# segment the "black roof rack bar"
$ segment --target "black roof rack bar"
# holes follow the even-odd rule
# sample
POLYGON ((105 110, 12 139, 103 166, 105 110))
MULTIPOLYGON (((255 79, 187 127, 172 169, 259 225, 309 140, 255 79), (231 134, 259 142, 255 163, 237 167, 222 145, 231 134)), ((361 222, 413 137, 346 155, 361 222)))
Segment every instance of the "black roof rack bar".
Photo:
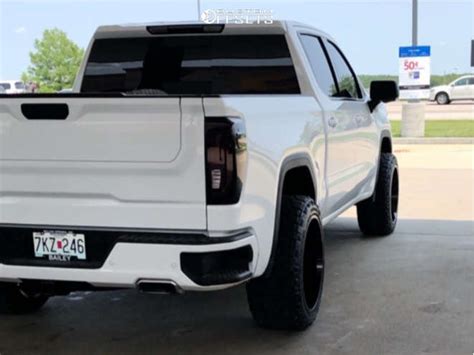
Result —
POLYGON ((177 25, 147 26, 147 31, 151 34, 155 35, 164 34, 178 34, 201 33, 221 33, 224 29, 224 24, 188 24, 184 25, 177 25))

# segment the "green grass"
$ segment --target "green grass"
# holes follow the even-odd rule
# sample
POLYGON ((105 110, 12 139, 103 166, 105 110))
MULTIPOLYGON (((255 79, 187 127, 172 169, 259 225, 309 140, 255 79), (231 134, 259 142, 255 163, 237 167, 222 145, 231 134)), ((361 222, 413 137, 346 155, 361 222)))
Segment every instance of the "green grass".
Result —
MULTIPOLYGON (((425 123, 425 137, 474 137, 474 120, 426 120, 425 123)), ((392 133, 394 137, 400 137, 401 125, 401 121, 391 121, 392 129, 392 133)))

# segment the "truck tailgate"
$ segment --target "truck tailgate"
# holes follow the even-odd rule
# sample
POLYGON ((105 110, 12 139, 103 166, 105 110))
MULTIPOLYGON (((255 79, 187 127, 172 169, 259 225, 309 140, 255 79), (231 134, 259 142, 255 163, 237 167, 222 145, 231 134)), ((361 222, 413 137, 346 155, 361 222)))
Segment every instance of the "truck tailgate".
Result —
POLYGON ((198 98, 128 97, 89 97, 58 95, 46 98, 5 97, 0 100, 0 224, 24 224, 169 229, 206 229, 206 214, 203 118, 202 100, 198 98))

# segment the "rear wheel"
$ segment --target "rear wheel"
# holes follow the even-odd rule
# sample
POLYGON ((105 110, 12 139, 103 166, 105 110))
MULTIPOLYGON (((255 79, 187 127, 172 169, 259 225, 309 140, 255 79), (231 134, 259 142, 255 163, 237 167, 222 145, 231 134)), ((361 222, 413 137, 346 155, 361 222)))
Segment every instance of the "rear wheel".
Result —
POLYGON ((32 313, 40 309, 47 301, 48 297, 43 295, 37 294, 28 294, 22 291, 16 284, 5 283, 0 285, 0 314, 23 314, 32 313))
POLYGON ((394 230, 398 219, 398 205, 399 187, 398 166, 396 158, 392 153, 382 153, 380 160, 379 170, 374 194, 368 199, 361 202, 357 205, 357 211, 358 221, 361 232, 367 235, 378 236, 383 236, 391 234, 394 230))
POLYGON ((448 94, 444 92, 443 92, 436 94, 436 102, 440 105, 450 104, 450 100, 448 94))
POLYGON ((322 241, 322 231, 319 212, 313 199, 306 196, 285 196, 283 197, 277 245, 273 265, 268 273, 257 279, 251 280, 247 285, 248 300, 251 312, 257 324, 265 328, 295 330, 304 330, 314 322, 320 306, 324 275, 324 257, 322 241))

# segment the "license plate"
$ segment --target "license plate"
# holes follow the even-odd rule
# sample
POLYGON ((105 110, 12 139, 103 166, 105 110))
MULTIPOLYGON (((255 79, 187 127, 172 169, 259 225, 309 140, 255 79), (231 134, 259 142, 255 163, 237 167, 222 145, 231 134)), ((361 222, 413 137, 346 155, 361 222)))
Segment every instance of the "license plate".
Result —
POLYGON ((33 237, 34 253, 36 258, 47 258, 52 261, 62 261, 67 262, 73 260, 86 260, 86 255, 85 234, 76 234, 71 232, 61 231, 44 231, 42 232, 33 232, 33 237))

